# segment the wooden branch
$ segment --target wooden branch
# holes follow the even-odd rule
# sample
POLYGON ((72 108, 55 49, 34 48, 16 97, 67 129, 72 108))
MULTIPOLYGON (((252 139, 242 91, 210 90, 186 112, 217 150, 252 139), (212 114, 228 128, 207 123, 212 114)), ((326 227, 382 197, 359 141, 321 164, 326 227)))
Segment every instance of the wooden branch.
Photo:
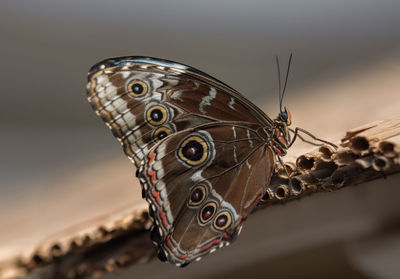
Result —
MULTIPOLYGON (((82 228, 74 227, 69 230, 43 242, 34 251, 15 256, 0 262, 0 279, 18 278, 35 274, 42 278, 87 278, 91 276, 98 277, 105 273, 140 262, 150 261, 155 255, 155 249, 150 241, 147 229, 150 227, 150 219, 147 213, 147 207, 132 206, 111 214, 94 224, 88 223, 82 228)), ((277 165, 275 172, 266 194, 258 206, 258 210, 305 196, 315 192, 330 191, 376 179, 382 179, 389 175, 400 171, 400 117, 390 120, 374 122, 348 131, 342 141, 340 148, 336 150, 329 146, 323 146, 318 149, 299 156, 295 162, 284 163, 286 170, 281 166, 277 165)))
POLYGON ((289 180, 283 166, 276 166, 276 173, 273 177, 267 193, 260 205, 261 208, 271 204, 285 202, 289 200, 299 198, 310 193, 324 191, 332 191, 347 186, 359 184, 368 181, 379 178, 385 178, 386 176, 400 171, 400 160, 399 156, 400 140, 400 117, 395 119, 371 123, 348 131, 342 141, 340 148, 336 150, 329 146, 323 146, 316 150, 305 154, 298 157, 295 164, 291 163, 287 163, 286 168, 291 176, 289 180))

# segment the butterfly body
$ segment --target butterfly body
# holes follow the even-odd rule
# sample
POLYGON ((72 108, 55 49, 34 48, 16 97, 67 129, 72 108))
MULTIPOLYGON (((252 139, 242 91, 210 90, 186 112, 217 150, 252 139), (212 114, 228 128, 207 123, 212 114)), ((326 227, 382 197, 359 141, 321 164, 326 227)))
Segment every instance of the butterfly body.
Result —
POLYGON ((242 95, 224 83, 194 68, 174 62, 155 58, 141 57, 122 57, 104 60, 91 68, 88 79, 88 99, 95 111, 106 123, 121 143, 126 154, 138 168, 137 174, 142 186, 142 194, 149 204, 149 212, 153 219, 152 239, 159 247, 159 257, 181 266, 196 260, 220 247, 227 245, 234 240, 248 215, 266 192, 273 172, 276 155, 283 156, 291 142, 287 127, 290 123, 290 114, 285 110, 273 121, 242 95))

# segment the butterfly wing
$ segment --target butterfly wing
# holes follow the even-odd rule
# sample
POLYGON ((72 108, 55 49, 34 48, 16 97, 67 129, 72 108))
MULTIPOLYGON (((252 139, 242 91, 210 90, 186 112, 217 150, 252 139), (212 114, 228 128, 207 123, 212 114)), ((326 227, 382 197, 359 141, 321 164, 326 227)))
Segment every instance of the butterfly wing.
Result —
POLYGON ((91 68, 88 79, 88 100, 96 112, 106 123, 121 143, 126 154, 140 169, 138 173, 143 189, 143 195, 150 204, 150 213, 155 221, 151 239, 158 243, 161 256, 178 265, 184 265, 232 241, 237 234, 244 219, 262 196, 270 180, 274 163, 274 154, 261 136, 263 128, 273 126, 273 122, 257 107, 232 88, 212 77, 189 66, 161 59, 141 57, 122 57, 104 60, 91 68))
POLYGON ((150 205, 150 211, 154 221, 154 226, 152 232, 152 238, 158 245, 160 249, 159 255, 169 261, 178 265, 185 265, 233 241, 239 230, 243 221, 262 196, 271 178, 274 162, 274 156, 272 151, 258 135, 257 130, 260 124, 237 124, 237 122, 219 122, 204 125, 176 133, 153 147, 145 158, 139 172, 139 178, 146 194, 146 198, 150 205))
POLYGON ((270 126, 272 122, 264 113, 235 90, 214 78, 198 70, 188 66, 165 60, 145 57, 122 57, 104 60, 91 68, 88 78, 88 100, 96 112, 103 119, 122 145, 125 153, 138 166, 152 146, 166 137, 177 132, 211 122, 226 121, 234 121, 252 123, 256 123, 263 126, 270 126))

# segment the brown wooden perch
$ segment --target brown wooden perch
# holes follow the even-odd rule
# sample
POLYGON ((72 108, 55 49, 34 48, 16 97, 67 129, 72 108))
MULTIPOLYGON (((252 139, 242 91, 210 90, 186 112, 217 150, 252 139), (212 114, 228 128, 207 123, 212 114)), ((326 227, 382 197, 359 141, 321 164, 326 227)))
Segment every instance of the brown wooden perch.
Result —
MULTIPOLYGON (((148 238, 148 230, 150 223, 146 204, 138 206, 129 206, 101 218, 95 222, 85 224, 79 227, 74 227, 42 242, 32 251, 28 251, 0 262, 0 279, 28 277, 33 273, 40 278, 87 278, 92 276, 97 277, 105 273, 140 262, 150 261, 155 255, 155 250, 148 238)), ((382 179, 389 175, 400 171, 400 118, 375 122, 348 131, 341 141, 340 148, 336 150, 329 146, 323 146, 318 149, 299 156, 295 162, 289 162, 285 163, 290 176, 289 180, 286 170, 281 166, 277 165, 275 172, 267 193, 257 209, 261 210, 273 205, 300 198, 311 193, 337 190, 346 186, 361 184, 376 179, 382 179)))

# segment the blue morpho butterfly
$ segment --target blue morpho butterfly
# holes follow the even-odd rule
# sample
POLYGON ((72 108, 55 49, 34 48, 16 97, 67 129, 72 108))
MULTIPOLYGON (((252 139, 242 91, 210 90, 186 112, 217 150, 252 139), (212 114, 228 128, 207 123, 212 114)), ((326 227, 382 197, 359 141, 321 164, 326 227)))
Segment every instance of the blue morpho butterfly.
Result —
POLYGON ((161 59, 135 56, 107 59, 93 66, 89 72, 87 89, 89 101, 95 111, 105 122, 122 145, 125 153, 135 165, 142 188, 142 194, 149 204, 149 213, 153 220, 151 238, 158 248, 158 255, 161 260, 183 266, 231 243, 239 233, 244 221, 266 192, 277 159, 282 163, 280 158, 294 142, 299 131, 310 134, 300 128, 290 129, 291 115, 282 105, 291 59, 290 55, 284 89, 279 89, 280 101, 280 114, 273 120, 236 90, 209 75, 189 66, 161 59), (292 140, 289 131, 295 135, 292 140))

